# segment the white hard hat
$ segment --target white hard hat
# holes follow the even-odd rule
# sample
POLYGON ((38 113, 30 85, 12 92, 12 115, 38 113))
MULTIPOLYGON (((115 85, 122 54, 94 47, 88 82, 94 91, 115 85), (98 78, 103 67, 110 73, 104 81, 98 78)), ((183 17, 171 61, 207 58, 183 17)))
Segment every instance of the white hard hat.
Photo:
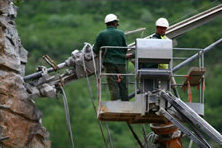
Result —
POLYGON ((107 14, 104 20, 105 23, 111 22, 116 20, 117 22, 118 20, 118 19, 116 15, 112 14, 108 14, 108 16, 107 14))
POLYGON ((156 23, 156 26, 164 27, 168 28, 169 26, 169 24, 166 18, 160 18, 156 21, 155 25, 156 23))

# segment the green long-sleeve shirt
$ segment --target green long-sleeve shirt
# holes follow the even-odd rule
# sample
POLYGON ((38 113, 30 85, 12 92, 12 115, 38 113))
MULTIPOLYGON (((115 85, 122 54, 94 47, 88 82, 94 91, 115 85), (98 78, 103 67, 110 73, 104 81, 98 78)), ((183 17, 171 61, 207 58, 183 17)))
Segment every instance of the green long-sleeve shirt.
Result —
MULTIPOLYGON (((96 39, 96 42, 93 49, 94 53, 98 54, 101 47, 104 46, 121 46, 125 47, 127 46, 126 41, 126 39, 123 31, 118 30, 117 28, 112 26, 108 26, 107 29, 99 33, 96 39)), ((117 64, 121 64, 125 65, 126 61, 126 55, 127 49, 124 49, 115 48, 111 49, 106 49, 108 50, 103 49, 103 63, 117 64)))

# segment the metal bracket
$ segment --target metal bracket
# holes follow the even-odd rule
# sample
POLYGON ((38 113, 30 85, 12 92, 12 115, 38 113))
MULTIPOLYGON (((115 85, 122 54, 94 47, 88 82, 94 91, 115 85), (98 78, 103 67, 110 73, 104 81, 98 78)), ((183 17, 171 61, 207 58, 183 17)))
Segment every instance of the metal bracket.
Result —
POLYGON ((161 108, 160 107, 159 113, 165 117, 170 121, 176 125, 179 129, 189 137, 202 148, 211 148, 211 146, 207 145, 201 141, 198 137, 197 138, 195 134, 194 134, 187 128, 175 118, 168 113, 165 109, 161 108))
POLYGON ((194 111, 180 99, 174 96, 163 91, 160 91, 160 95, 165 99, 181 114, 189 119, 194 126, 198 127, 205 133, 213 140, 221 145, 222 145, 222 135, 208 123, 202 118, 194 111))

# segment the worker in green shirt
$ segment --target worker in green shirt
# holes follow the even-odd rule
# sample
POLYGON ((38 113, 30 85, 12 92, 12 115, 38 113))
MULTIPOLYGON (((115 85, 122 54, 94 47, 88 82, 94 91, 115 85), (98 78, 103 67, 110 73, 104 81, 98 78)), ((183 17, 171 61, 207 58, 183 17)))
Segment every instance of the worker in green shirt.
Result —
MULTIPOLYGON (((169 26, 169 24, 166 18, 160 18, 156 21, 155 26, 156 24, 156 33, 154 35, 153 34, 151 38, 154 39, 168 39, 168 38, 165 34, 167 29, 169 26)), ((158 64, 158 68, 161 69, 168 69, 168 64, 158 64)))
MULTIPOLYGON (((169 27, 169 23, 168 23, 167 19, 163 18, 159 18, 156 22, 155 24, 156 26, 156 33, 151 36, 150 38, 153 39, 168 39, 168 38, 165 34, 168 27, 169 27)), ((148 63, 144 63, 146 64, 141 64, 140 67, 145 68, 155 68, 164 69, 168 69, 168 64, 162 64, 148 63)), ((128 59, 129 58, 135 58, 135 52, 133 53, 129 53, 126 55, 128 59)))
MULTIPOLYGON (((168 38, 165 34, 168 27, 169 27, 169 23, 168 23, 167 19, 163 18, 159 18, 156 22, 155 24, 156 26, 156 33, 150 37, 153 39, 168 39, 168 38)), ((155 137, 155 141, 159 141, 162 140, 162 145, 164 147, 170 147, 176 144, 176 147, 182 147, 181 140, 181 134, 180 130, 176 129, 172 134, 173 135, 177 135, 177 137, 171 138, 173 139, 169 142, 168 140, 163 140, 164 139, 163 137, 166 136, 164 137, 168 136, 168 137, 172 135, 166 134, 162 134, 162 138, 161 136, 160 136, 156 138, 155 137)), ((157 128, 162 128, 163 130, 167 130, 170 128, 168 127, 175 128, 177 127, 172 123, 170 122, 171 123, 163 124, 156 124, 152 127, 157 128)), ((160 69, 168 69, 169 65, 167 64, 156 64, 155 66, 159 68, 160 69)), ((172 77, 171 80, 171 84, 176 84, 174 77, 172 77)), ((175 86, 172 86, 172 88, 175 88, 175 86)))
MULTIPOLYGON (((108 48, 106 49, 102 49, 103 64, 107 73, 119 73, 116 75, 109 75, 107 76, 107 80, 110 92, 111 99, 112 101, 117 100, 128 101, 128 90, 126 84, 126 76, 120 75, 126 73, 126 67, 125 69, 126 61, 126 55, 127 49, 115 48, 112 49, 108 48)), ((126 40, 124 32, 117 29, 118 23, 119 21, 116 15, 112 14, 108 14, 105 18, 104 22, 106 23, 107 29, 99 33, 96 39, 96 42, 94 46, 94 53, 98 54, 101 47, 104 46, 116 46, 127 47, 126 40)))

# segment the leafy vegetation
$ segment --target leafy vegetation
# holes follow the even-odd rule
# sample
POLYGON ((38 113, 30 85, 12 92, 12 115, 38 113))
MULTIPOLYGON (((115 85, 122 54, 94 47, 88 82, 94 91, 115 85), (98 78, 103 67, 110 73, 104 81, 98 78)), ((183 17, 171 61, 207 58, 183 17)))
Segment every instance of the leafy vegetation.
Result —
MULTIPOLYGON (((156 31, 154 24, 159 17, 166 17, 169 21, 171 25, 182 20, 216 5, 220 3, 219 1, 195 0, 185 1, 187 0, 178 1, 174 0, 164 1, 132 0, 112 1, 105 0, 101 1, 75 0, 77 1, 66 0, 68 1, 57 0, 52 1, 40 0, 36 1, 20 0, 16 3, 19 7, 18 12, 18 16, 16 20, 17 26, 23 45, 29 52, 28 62, 26 68, 26 74, 34 73, 36 67, 40 65, 46 65, 41 58, 42 55, 48 55, 54 59, 57 63, 63 62, 70 54, 75 49, 81 49, 86 41, 93 44, 98 33, 106 28, 103 21, 105 15, 109 13, 115 13, 120 18, 120 24, 119 28, 124 31, 130 31, 142 27, 146 27, 146 31, 142 34, 146 36, 156 31)), ((76 147, 85 147, 89 148, 98 147, 105 147, 97 124, 96 115, 91 104, 85 78, 74 82, 65 87, 67 95, 71 117, 71 122, 74 136, 74 140, 76 147)), ((220 86, 222 81, 222 62, 221 58, 222 54, 220 51, 221 45, 206 54, 205 64, 207 68, 206 79, 205 104, 205 119, 222 133, 221 119, 222 103, 220 86)), ((65 117, 61 96, 59 99, 42 99, 36 100, 39 109, 43 111, 43 125, 49 130, 53 148, 60 148, 69 147, 69 140, 66 128, 65 117)), ((222 19, 218 18, 213 21, 189 32, 177 38, 178 47, 183 47, 204 48, 210 44, 221 38, 221 31, 222 19)), ((125 123, 112 123, 108 123, 112 137, 114 147, 138 147, 136 142, 125 123)), ((130 43, 134 41, 136 37, 141 37, 143 35, 138 33, 131 36, 127 36, 127 42, 130 43)), ((90 77, 94 98, 96 98, 95 77, 90 77)), ((141 125, 133 125, 142 140, 141 125)), ((185 100, 186 94, 181 92, 185 100)), ((180 73, 186 73, 186 71, 181 70, 180 73)), ((151 131, 147 125, 147 132, 151 131)), ((103 125, 105 130, 105 123, 103 125)))

